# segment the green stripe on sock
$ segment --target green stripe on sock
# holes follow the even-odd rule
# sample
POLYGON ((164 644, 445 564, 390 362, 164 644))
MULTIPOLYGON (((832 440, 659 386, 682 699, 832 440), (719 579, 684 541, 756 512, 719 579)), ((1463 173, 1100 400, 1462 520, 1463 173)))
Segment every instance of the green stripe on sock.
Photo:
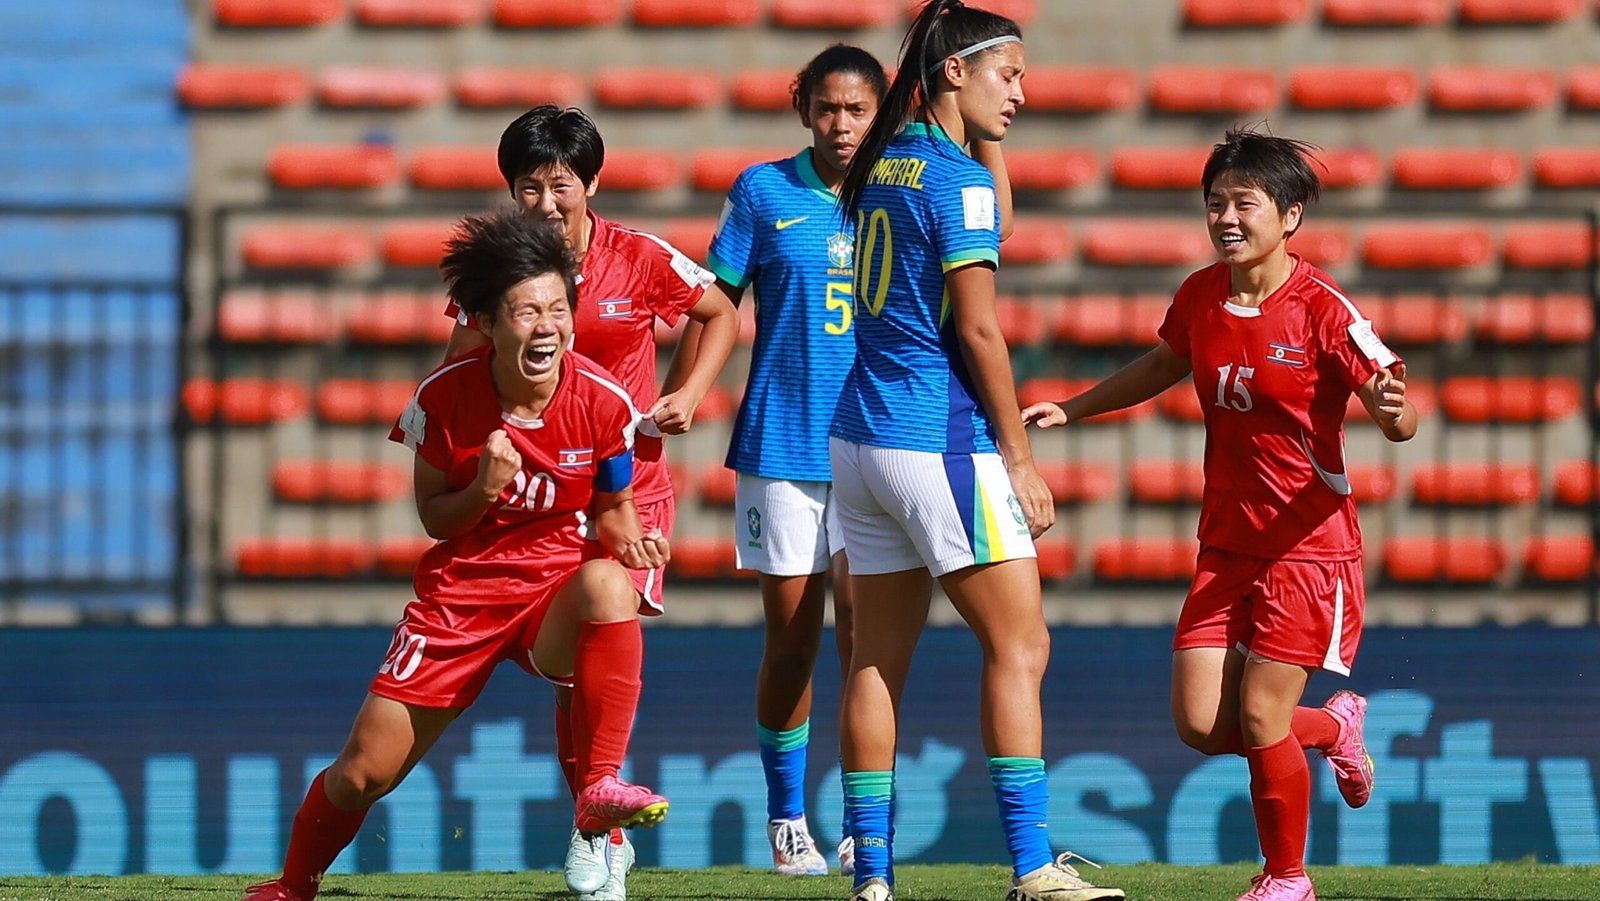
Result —
POLYGON ((988 757, 987 762, 989 771, 1044 770, 1044 762, 1042 758, 1030 757, 988 757))
POLYGON ((887 801, 892 798, 894 775, 893 771, 859 771, 842 773, 843 790, 846 797, 854 799, 887 801))
POLYGON ((758 724, 757 729, 758 740, 760 744, 778 751, 788 751, 807 745, 809 740, 809 719, 793 729, 779 731, 769 729, 758 724))

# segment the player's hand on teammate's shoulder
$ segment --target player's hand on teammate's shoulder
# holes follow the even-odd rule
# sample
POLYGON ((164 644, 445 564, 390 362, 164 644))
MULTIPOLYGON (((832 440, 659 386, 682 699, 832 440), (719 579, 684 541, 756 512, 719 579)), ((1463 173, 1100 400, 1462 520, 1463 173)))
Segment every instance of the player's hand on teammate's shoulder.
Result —
POLYGON ((1067 424, 1067 416, 1060 405, 1050 402, 1040 402, 1028 406, 1022 412, 1023 421, 1025 425, 1033 425, 1042 429, 1067 424))
POLYGON ((668 540, 658 528, 633 541, 629 542, 617 549, 617 558, 627 569, 646 570, 655 569, 665 565, 670 559, 670 548, 668 540))
POLYGON ((1021 463, 1008 465, 1008 475, 1032 537, 1036 539, 1051 527, 1056 519, 1053 496, 1032 462, 1021 463))
POLYGON ((522 468, 522 458, 504 429, 495 429, 485 440, 480 457, 477 483, 489 500, 496 499, 522 468))
POLYGON ((698 405, 684 390, 662 396, 652 407, 647 415, 657 426, 664 435, 680 435, 688 431, 692 424, 698 405))

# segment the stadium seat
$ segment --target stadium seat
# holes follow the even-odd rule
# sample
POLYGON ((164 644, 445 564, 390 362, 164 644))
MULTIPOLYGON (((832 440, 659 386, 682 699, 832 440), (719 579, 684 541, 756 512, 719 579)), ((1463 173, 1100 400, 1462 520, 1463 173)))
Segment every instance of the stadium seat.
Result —
POLYGON ((346 460, 298 458, 280 460, 272 467, 272 482, 276 498, 282 502, 357 504, 380 503, 407 495, 411 486, 410 465, 369 460, 346 460))
POLYGON ((410 182, 417 188, 435 190, 481 191, 504 190, 507 186, 498 169, 497 154, 495 147, 440 146, 418 148, 413 155, 409 169, 410 182))
POLYGON ((1191 266, 1210 261, 1215 255, 1202 221, 1196 220, 1148 219, 1105 219, 1084 222, 1080 227, 1082 238, 1082 256, 1086 261, 1097 265, 1121 267, 1191 266))
POLYGON ((1141 189, 1196 191, 1200 188, 1202 171, 1212 149, 1208 146, 1175 148, 1119 148, 1113 152, 1111 162, 1112 181, 1119 187, 1141 189))
POLYGON ((269 293, 258 290, 240 289, 228 291, 221 299, 217 312, 216 327, 218 336, 225 342, 246 344, 269 343, 318 343, 337 339, 340 327, 337 317, 330 314, 327 302, 310 294, 290 293, 269 293))
POLYGON ((731 94, 733 104, 742 109, 762 111, 793 111, 792 87, 797 73, 785 68, 741 71, 734 78, 731 94))
POLYGON ((1486 148, 1455 148, 1407 147, 1398 149, 1393 156, 1393 181, 1397 187, 1419 190, 1476 190, 1503 187, 1521 180, 1524 168, 1520 157, 1515 151, 1486 148))
POLYGON ((1314 155, 1321 165, 1316 168, 1323 187, 1327 189, 1342 189, 1366 187, 1380 183, 1384 173, 1384 163, 1376 152, 1366 148, 1345 148, 1320 151, 1314 155))
POLYGON ((443 296, 428 292, 416 293, 392 291, 365 298, 354 304, 346 320, 346 333, 350 341, 358 344, 399 345, 417 344, 442 347, 453 329, 453 320, 442 314, 445 304, 443 296))
POLYGON ((723 89, 720 75, 712 69, 618 68, 603 70, 593 83, 594 96, 601 105, 615 108, 671 110, 709 107, 721 100, 723 89))
POLYGON ((1069 540, 1061 538, 1042 538, 1035 543, 1040 578, 1047 581, 1060 581, 1071 577, 1075 570, 1076 562, 1076 549, 1069 540))
POLYGON ((318 418, 325 423, 345 425, 392 425, 413 397, 417 384, 413 379, 371 380, 351 378, 334 378, 324 380, 316 389, 315 401, 318 418))
POLYGON ((1195 572, 1195 559, 1199 548, 1194 538, 1153 538, 1108 538, 1100 540, 1094 547, 1094 573, 1099 581, 1112 583, 1178 582, 1192 579, 1195 572))
POLYGON ((356 7, 356 19, 364 25, 382 27, 431 28, 458 27, 476 24, 485 18, 486 0, 358 0, 356 7))
MULTIPOLYGON (((714 384, 704 397, 695 415, 695 424, 710 424, 729 421, 738 409, 738 399, 725 388, 714 384)), ((742 339, 748 345, 749 339, 742 339)))
POLYGON ((297 381, 244 377, 236 377, 217 382, 207 379, 190 379, 182 389, 182 402, 191 420, 197 423, 209 423, 215 418, 228 425, 253 426, 295 419, 304 414, 310 404, 305 386, 297 381))
POLYGON ((1204 418, 1204 410, 1194 389, 1191 381, 1187 379, 1164 392, 1156 399, 1162 415, 1170 421, 1195 423, 1202 422, 1204 418))
POLYGON ((357 189, 381 187, 399 180, 400 163, 392 146, 385 144, 345 145, 284 145, 273 149, 266 168, 274 184, 287 189, 357 189))
POLYGON ((1478 462, 1431 462, 1418 465, 1412 472, 1412 495, 1414 503, 1428 505, 1485 507, 1526 504, 1537 500, 1540 493, 1540 478, 1538 470, 1533 464, 1478 462))
POLYGON ((683 253, 698 261, 704 262, 711 242, 715 234, 717 223, 715 219, 695 219, 673 220, 658 235, 683 253))
POLYGON ((1569 107, 1581 110, 1591 110, 1600 109, 1600 65, 1576 66, 1569 71, 1566 87, 1566 100, 1569 107))
MULTIPOLYGON (((1060 378, 1033 378, 1022 382, 1018 389, 1018 400, 1023 407, 1038 402, 1058 402, 1069 399, 1093 387, 1100 380, 1089 378, 1064 379, 1060 378)), ((1106 424, 1146 418, 1154 412, 1155 405, 1153 400, 1127 408, 1103 414, 1084 420, 1084 424, 1106 424)))
POLYGON ((1574 294, 1554 294, 1537 297, 1528 295, 1501 295, 1485 300, 1476 328, 1479 339, 1506 344, 1531 344, 1540 345, 1585 343, 1592 337, 1594 326, 1592 302, 1587 296, 1574 294))
POLYGON ((1059 342, 1074 346, 1109 347, 1154 345, 1158 339, 1157 332, 1171 299, 1162 295, 1121 296, 1102 294, 1090 294, 1065 299, 1056 322, 1055 337, 1059 342))
POLYGON ((773 0, 770 13, 773 24, 784 28, 824 29, 833 30, 877 27, 891 23, 897 18, 896 0, 773 0))
POLYGON ((1111 497, 1117 489, 1117 477, 1110 464, 1038 460, 1037 465, 1038 473, 1050 491, 1054 502, 1059 505, 1094 503, 1111 497))
POLYGON ((255 226, 245 234, 242 244, 243 259, 251 266, 259 268, 292 269, 329 269, 361 265, 372 259, 374 251, 372 238, 363 226, 281 224, 255 226))
POLYGON ((1407 584, 1442 583, 1477 584, 1494 581, 1503 573, 1507 562, 1506 547, 1498 540, 1486 537, 1405 536, 1388 538, 1382 545, 1383 570, 1394 581, 1407 584))
POLYGON ((1407 106, 1415 100, 1417 93, 1417 80, 1411 69, 1405 67, 1365 65, 1306 65, 1292 68, 1289 79, 1289 94, 1292 104, 1302 109, 1351 111, 1384 109, 1407 106))
POLYGON ((562 106, 576 105, 585 95, 584 80, 575 73, 559 70, 503 67, 469 67, 458 71, 454 81, 454 93, 457 103, 468 108, 499 108, 525 110, 544 103, 552 103, 562 106))
POLYGON ((1151 71, 1148 91, 1150 104, 1155 111, 1178 114, 1248 113, 1271 109, 1278 103, 1279 89, 1276 73, 1270 68, 1226 66, 1169 65, 1156 67, 1151 71))
POLYGON ((1479 376, 1462 376, 1445 380, 1442 397, 1444 409, 1449 419, 1460 422, 1488 422, 1531 423, 1564 419, 1578 411, 1582 400, 1577 380, 1565 377, 1551 377, 1505 376, 1498 378, 1479 376))
POLYGON ((1437 110, 1452 112, 1499 112, 1536 109, 1552 104, 1556 97, 1556 81, 1552 72, 1546 69, 1497 66, 1439 66, 1430 74, 1428 91, 1430 103, 1437 110))
POLYGON ((370 66, 336 66, 323 71, 318 81, 318 98, 325 105, 338 108, 384 109, 416 108, 439 102, 447 92, 444 78, 436 72, 406 68, 370 66))
POLYGON ((382 227, 380 240, 383 259, 390 267, 437 267, 444 255, 446 241, 455 233, 457 222, 452 220, 414 220, 389 222, 382 227))
POLYGON ((741 27, 758 23, 761 11, 758 0, 633 0, 633 21, 638 25, 649 27, 741 27))
POLYGON ((1458 14, 1462 22, 1476 25, 1553 23, 1571 18, 1584 8, 1584 0, 1460 0, 1458 14))
POLYGON ((236 549, 235 562, 239 576, 259 578, 308 579, 345 578, 369 572, 376 564, 376 550, 366 542, 352 539, 266 538, 241 539, 236 549))
POLYGON ((1139 503, 1175 505, 1200 503, 1204 486, 1204 475, 1201 462, 1195 461, 1167 460, 1138 460, 1129 465, 1128 480, 1130 498, 1139 503))
POLYGON ((757 163, 783 159, 794 155, 793 148, 715 148, 696 151, 690 162, 690 181, 697 190, 725 194, 733 185, 739 174, 750 166, 757 163))
POLYGON ((1002 243, 1000 250, 1002 262, 1008 265, 1044 264, 1065 259, 1072 253, 1072 236, 1064 220, 1056 217, 1046 217, 1035 214, 1018 216, 1015 220, 1013 234, 1002 243))
POLYGON ((1575 459, 1562 462, 1557 466, 1554 477, 1553 499, 1562 506, 1580 508, 1587 508, 1596 498, 1596 487, 1600 482, 1596 479, 1597 467, 1588 460, 1575 459))
POLYGON ((1330 222, 1312 218, 1300 227, 1292 237, 1289 246, 1292 251, 1301 255, 1307 262, 1319 267, 1326 268, 1339 265, 1348 258, 1352 246, 1347 224, 1338 222, 1330 222))
POLYGON ((621 21, 620 0, 494 0, 494 17, 497 25, 509 28, 574 28, 615 24, 621 21))
POLYGON ((220 25, 234 27, 288 28, 321 25, 336 21, 345 14, 345 0, 214 0, 213 7, 216 22, 220 25))
POLYGON ((1394 498, 1397 481, 1393 467, 1381 464, 1347 464, 1346 468, 1353 495, 1359 503, 1370 503, 1377 504, 1386 502, 1394 498))
POLYGON ((1430 295, 1403 294, 1379 296, 1363 295, 1352 298, 1352 302, 1373 322, 1376 332, 1386 343, 1397 346, 1424 346, 1458 342, 1469 332, 1466 313, 1460 304, 1449 299, 1430 295))
POLYGON ((1563 189, 1586 189, 1600 187, 1600 148, 1582 147, 1541 148, 1534 152, 1533 165, 1537 182, 1541 187, 1563 189))
POLYGON ((1448 21, 1453 7, 1449 0, 1323 0, 1323 15, 1325 23, 1341 26, 1413 26, 1442 24, 1448 21))
POLYGON ((1183 0, 1184 24, 1195 27, 1240 28, 1282 25, 1300 20, 1306 13, 1308 0, 1183 0))
POLYGON ((1545 535, 1529 537, 1524 545, 1523 562, 1523 580, 1538 583, 1565 583, 1586 581, 1597 572, 1593 538, 1588 535, 1545 535))
POLYGON ((1005 156, 1007 171, 1012 188, 1017 191, 1052 191, 1072 189, 1091 184, 1099 177, 1099 163, 1094 151, 1086 149, 1020 149, 1006 151, 1005 156))
POLYGON ((1139 101, 1139 80, 1131 70, 1106 66, 1039 66, 1028 68, 1025 91, 1028 112, 1092 113, 1128 109, 1139 101))
POLYGON ((1382 269, 1454 269, 1481 266, 1491 262, 1495 245, 1488 226, 1480 223, 1440 224, 1436 222, 1388 222, 1367 225, 1362 242, 1362 257, 1367 265, 1382 269))
POLYGON ((714 463, 706 469, 699 482, 699 496, 706 505, 722 507, 730 507, 734 506, 737 483, 737 473, 720 463, 714 463))
POLYGON ((1003 339, 1010 348, 1029 347, 1043 343, 1051 331, 1051 326, 1058 309, 1051 300, 1002 296, 996 298, 996 311, 1003 339))
POLYGON ((607 190, 646 191, 667 189, 679 183, 682 173, 679 161, 675 153, 665 150, 631 149, 607 149, 603 169, 604 185, 607 190))
POLYGON ((736 574, 736 555, 733 540, 685 536, 676 538, 672 541, 672 556, 668 565, 674 577, 689 580, 717 580, 733 578, 736 574))
POLYGON ((421 556, 436 543, 432 538, 407 536, 403 537, 386 538, 378 543, 376 565, 381 574, 396 577, 411 577, 421 556))
POLYGON ((191 63, 182 71, 177 84, 178 97, 189 107, 203 109, 247 109, 285 106, 303 101, 310 95, 310 79, 301 71, 293 66, 191 63))
POLYGON ((1503 233, 1502 258, 1507 267, 1524 269, 1583 269, 1592 264, 1596 256, 1596 235, 1587 222, 1579 220, 1548 222, 1524 222, 1506 225, 1503 233))

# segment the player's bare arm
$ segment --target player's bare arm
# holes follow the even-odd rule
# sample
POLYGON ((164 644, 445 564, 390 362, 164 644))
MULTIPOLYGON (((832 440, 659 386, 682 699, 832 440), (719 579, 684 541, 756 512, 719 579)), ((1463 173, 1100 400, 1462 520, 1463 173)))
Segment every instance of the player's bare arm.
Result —
POLYGON ((1023 422, 1045 428, 1056 426, 1136 405, 1162 393, 1191 373, 1190 360, 1177 354, 1164 340, 1154 348, 1086 391, 1069 400, 1056 403, 1042 402, 1031 405, 1022 412, 1023 422))
POLYGON ((1397 360, 1392 366, 1381 369, 1357 390, 1365 409, 1389 441, 1398 442, 1410 440, 1416 433, 1418 425, 1417 411, 1406 396, 1405 363, 1397 360))
POLYGON ((651 570, 665 565, 670 558, 670 548, 667 540, 659 530, 645 533, 633 502, 632 487, 616 492, 595 491, 593 505, 596 535, 603 548, 627 568, 638 570, 651 570))
POLYGON ((688 310, 690 325, 678 346, 660 398, 647 414, 665 434, 682 434, 690 428, 696 411, 723 368, 737 339, 739 324, 736 308, 724 282, 719 280, 708 288, 697 303, 688 310))
POLYGON ((970 143, 970 150, 973 159, 983 165, 993 178, 995 183, 996 205, 999 221, 999 235, 1002 242, 1006 240, 1014 233, 1014 223, 1012 191, 1006 166, 1001 147, 1001 142, 974 138, 970 143))
POLYGON ((496 430, 489 435, 484 444, 477 475, 469 485, 459 490, 451 490, 445 473, 417 455, 414 464, 414 489, 419 517, 429 537, 441 540, 457 537, 469 531, 494 504, 522 466, 522 459, 504 430, 496 430))

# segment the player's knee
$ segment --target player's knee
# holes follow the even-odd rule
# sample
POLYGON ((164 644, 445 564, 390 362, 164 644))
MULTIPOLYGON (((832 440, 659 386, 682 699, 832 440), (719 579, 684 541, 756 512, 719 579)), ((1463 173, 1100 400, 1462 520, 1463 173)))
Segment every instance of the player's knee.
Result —
POLYGON ((330 801, 339 808, 349 810, 359 810, 369 808, 394 788, 396 774, 362 758, 346 759, 341 757, 328 768, 324 775, 324 788, 330 801))
POLYGON ((1228 753, 1235 744, 1231 736, 1217 733, 1215 722, 1197 723, 1180 718, 1175 721, 1174 725, 1179 738, 1186 745, 1208 756, 1216 756, 1228 753))
POLYGON ((1049 662, 1051 642, 1048 631, 1042 628, 1015 636, 996 647, 993 652, 999 666, 1017 676, 1041 680, 1049 662))
POLYGON ((613 560, 591 560, 582 565, 576 577, 582 591, 582 619, 591 622, 615 622, 633 618, 637 615, 638 595, 628 571, 613 560))

